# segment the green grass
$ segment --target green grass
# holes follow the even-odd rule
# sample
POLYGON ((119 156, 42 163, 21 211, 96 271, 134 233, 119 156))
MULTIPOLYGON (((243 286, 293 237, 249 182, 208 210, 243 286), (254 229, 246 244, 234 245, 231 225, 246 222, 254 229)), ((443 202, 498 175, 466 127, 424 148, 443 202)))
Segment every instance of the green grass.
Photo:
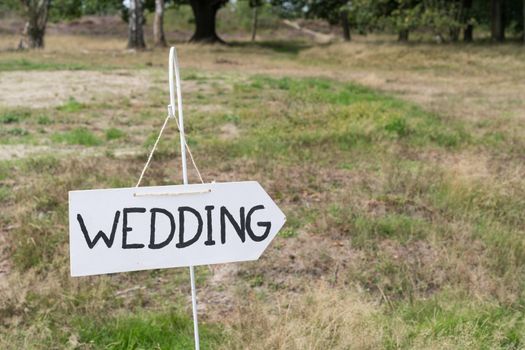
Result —
POLYGON ((43 62, 35 61, 27 59, 17 59, 15 60, 0 60, 0 71, 28 71, 33 70, 37 71, 58 70, 82 70, 88 68, 82 64, 71 63, 67 64, 47 62, 43 62))
POLYGON ((279 236, 280 236, 284 238, 292 238, 297 236, 298 235, 297 231, 292 228, 283 228, 285 229, 281 229, 280 233, 279 231, 279 236))
MULTIPOLYGON (((191 349, 194 345, 192 320, 173 311, 171 312, 138 312, 133 315, 110 318, 98 323, 93 323, 91 319, 84 319, 80 324, 80 342, 98 349, 181 349, 191 349)), ((221 330, 217 327, 201 323, 199 328, 201 349, 213 349, 221 340, 221 330)))
POLYGON ((353 224, 352 236, 353 242, 357 247, 365 245, 368 242, 379 239, 395 239, 404 242, 411 240, 416 240, 424 238, 427 233, 431 231, 428 223, 421 219, 414 218, 410 216, 402 214, 387 214, 387 215, 375 218, 358 216, 354 219, 353 224))
MULTIPOLYGON (((15 233, 18 237, 12 246, 12 260, 16 268, 22 271, 26 271, 30 269, 41 270, 45 269, 47 264, 51 264, 58 247, 65 243, 65 237, 55 232, 51 227, 57 223, 45 216, 40 218, 32 216, 25 216, 24 218, 26 225, 15 230, 15 233)), ((55 198, 48 196, 39 199, 37 207, 48 212, 58 205, 55 198)))
POLYGON ((105 136, 107 141, 110 141, 119 139, 125 136, 125 134, 122 130, 115 128, 111 128, 107 130, 106 129, 105 136))
POLYGON ((384 320, 396 320, 397 325, 393 322, 388 325, 385 340, 385 348, 394 349, 400 347, 407 348, 426 347, 435 344, 448 344, 448 347, 456 348, 485 349, 519 349, 523 347, 523 339, 525 326, 524 309, 523 304, 509 305, 500 305, 475 301, 464 301, 465 296, 448 293, 442 293, 426 300, 422 300, 409 304, 399 305, 393 316, 384 320), (399 337, 399 333, 405 336, 399 337))
POLYGON ((60 111, 68 113, 76 113, 84 109, 85 105, 77 101, 74 97, 70 97, 67 102, 57 108, 58 111, 60 111))
POLYGON ((6 130, 6 132, 8 135, 17 136, 25 136, 29 135, 29 131, 26 130, 22 128, 16 127, 15 128, 11 128, 6 130))
MULTIPOLYGON (((355 149, 388 149, 392 143, 413 147, 456 149, 472 143, 472 138, 460 121, 447 121, 414 105, 358 85, 338 82, 319 78, 274 78, 260 75, 252 77, 250 83, 234 85, 235 93, 241 101, 246 101, 246 107, 241 108, 235 119, 226 114, 225 119, 249 130, 244 137, 231 144, 223 145, 239 156, 272 158, 279 157, 291 160, 295 157, 301 159, 309 158, 314 154, 320 156, 328 150, 347 151, 355 149), (289 104, 289 108, 284 112, 263 107, 264 101, 259 107, 257 102, 247 103, 251 98, 258 95, 258 91, 264 91, 268 98, 283 104, 289 104)), ((213 148, 220 149, 215 141, 213 148)))
POLYGON ((13 117, 16 115, 9 115, 8 123, 0 127, 0 144, 10 145, 23 144, 32 144, 36 142, 36 136, 34 132, 30 131, 30 129, 17 121, 22 119, 20 119, 13 117))
POLYGON ((7 111, 0 113, 0 124, 17 124, 31 116, 31 111, 24 109, 22 110, 13 110, 7 111))
POLYGON ((7 187, 1 186, 0 184, 0 202, 3 202, 9 199, 12 193, 12 191, 7 187))
POLYGON ((70 131, 60 133, 56 133, 51 136, 52 141, 59 143, 65 143, 71 145, 96 146, 102 143, 101 139, 89 130, 85 128, 79 127, 81 128, 76 128, 70 131))
POLYGON ((38 117, 37 122, 40 125, 49 125, 53 124, 53 121, 46 115, 42 115, 38 117))

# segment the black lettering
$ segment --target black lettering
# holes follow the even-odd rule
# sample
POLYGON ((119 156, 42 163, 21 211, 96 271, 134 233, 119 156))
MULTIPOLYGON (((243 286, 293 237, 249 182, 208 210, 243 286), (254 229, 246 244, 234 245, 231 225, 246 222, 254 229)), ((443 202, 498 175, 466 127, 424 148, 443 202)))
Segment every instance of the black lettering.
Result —
POLYGON ((80 225, 80 227, 89 249, 93 249, 93 248, 101 238, 105 243, 108 248, 111 248, 114 241, 116 230, 118 223, 120 215, 120 211, 116 211, 110 236, 109 239, 103 231, 99 231, 95 236, 93 240, 90 239, 89 235, 81 214, 77 214, 77 219, 80 225))
POLYGON ((124 208, 123 211, 123 224, 122 231, 123 235, 122 246, 123 249, 139 249, 144 247, 144 244, 136 243, 127 244, 127 238, 128 232, 132 231, 132 227, 128 227, 128 213, 142 213, 146 212, 146 208, 124 208))
POLYGON ((221 231, 221 243, 225 245, 226 239, 226 225, 225 218, 228 217, 228 219, 234 228, 240 238, 242 242, 245 242, 245 220, 244 211, 245 211, 244 207, 240 207, 240 224, 236 222, 232 215, 223 205, 220 209, 221 231))
POLYGON ((203 243, 208 246, 215 245, 215 241, 212 238, 212 211, 214 208, 214 206, 206 206, 205 209, 207 212, 207 240, 203 243))
POLYGON ((198 211, 190 207, 183 206, 178 208, 179 214, 179 243, 175 244, 177 248, 183 248, 189 246, 198 240, 202 232, 203 221, 198 211), (189 212, 195 215, 198 221, 198 227, 195 236, 191 239, 185 242, 184 239, 184 225, 185 219, 184 212, 189 212))
POLYGON ((175 230, 175 221, 173 215, 168 211, 164 209, 160 208, 153 208, 150 210, 151 214, 150 239, 150 242, 148 246, 151 249, 159 249, 164 247, 169 244, 172 240, 174 236, 175 230), (169 218, 170 222, 170 228, 171 226, 170 232, 168 236, 164 241, 159 243, 155 243, 155 236, 156 214, 161 213, 165 215, 169 218))
POLYGON ((265 229, 264 233, 260 236, 255 235, 251 227, 251 217, 253 213, 257 210, 264 209, 264 205, 258 205, 249 210, 249 211, 246 218, 246 227, 248 234, 253 241, 258 242, 262 241, 267 238, 270 232, 271 226, 271 222, 259 222, 256 224, 260 227, 265 227, 265 229))

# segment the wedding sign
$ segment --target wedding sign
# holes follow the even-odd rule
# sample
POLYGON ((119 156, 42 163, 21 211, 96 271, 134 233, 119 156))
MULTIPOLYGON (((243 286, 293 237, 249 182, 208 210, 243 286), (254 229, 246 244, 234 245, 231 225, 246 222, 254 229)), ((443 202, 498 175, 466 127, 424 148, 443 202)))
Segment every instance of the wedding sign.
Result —
POLYGON ((256 181, 202 184, 75 191, 69 192, 70 250, 71 272, 72 276, 81 276, 141 270, 244 261, 258 259, 285 222, 285 216, 265 191, 256 181))

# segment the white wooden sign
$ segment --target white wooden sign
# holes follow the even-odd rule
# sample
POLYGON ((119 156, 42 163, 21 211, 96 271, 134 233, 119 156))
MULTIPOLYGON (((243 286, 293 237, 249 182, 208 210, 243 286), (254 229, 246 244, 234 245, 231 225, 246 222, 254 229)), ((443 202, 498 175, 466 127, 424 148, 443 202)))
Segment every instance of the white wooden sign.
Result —
POLYGON ((285 216, 265 191, 256 181, 220 183, 73 191, 69 192, 70 258, 72 276, 82 276, 140 270, 232 262, 258 259, 285 222, 285 216))

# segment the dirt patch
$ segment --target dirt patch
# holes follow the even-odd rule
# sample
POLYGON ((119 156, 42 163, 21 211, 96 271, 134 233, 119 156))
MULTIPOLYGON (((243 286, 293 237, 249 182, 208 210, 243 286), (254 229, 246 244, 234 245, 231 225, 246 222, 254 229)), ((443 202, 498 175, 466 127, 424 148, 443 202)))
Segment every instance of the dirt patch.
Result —
POLYGON ((78 102, 87 103, 96 100, 106 100, 119 97, 145 93, 150 86, 150 78, 148 73, 144 71, 136 71, 132 73, 125 71, 99 72, 95 71, 33 71, 29 72, 16 71, 0 73, 0 105, 7 107, 30 107, 37 108, 58 106, 67 101, 70 97, 74 97, 78 102))
MULTIPOLYGON (((62 146, 57 145, 49 146, 45 145, 41 146, 27 145, 18 145, 0 145, 0 161, 18 159, 28 157, 37 157, 52 154, 55 156, 67 156, 72 154, 86 156, 100 156, 106 153, 106 148, 95 147, 73 146, 62 145, 62 146)), ((145 151, 139 147, 114 148, 111 151, 116 158, 134 157, 145 151)))
MULTIPOLYGON (((18 158, 22 158, 30 155, 43 154, 49 153, 52 149, 48 146, 32 146, 20 144, 16 145, 0 145, 0 160, 9 160, 18 158)), ((52 152, 57 152, 54 148, 52 152)))
POLYGON ((209 267, 212 273, 208 283, 204 289, 199 292, 199 299, 198 308, 200 313, 210 321, 217 321, 226 316, 230 315, 234 310, 236 304, 235 295, 236 282, 238 278, 239 265, 235 264, 221 264, 219 265, 212 265, 209 267))
POLYGON ((228 123, 224 125, 220 128, 221 133, 219 137, 224 140, 231 140, 237 138, 239 135, 239 131, 237 127, 233 124, 232 123, 228 123))

